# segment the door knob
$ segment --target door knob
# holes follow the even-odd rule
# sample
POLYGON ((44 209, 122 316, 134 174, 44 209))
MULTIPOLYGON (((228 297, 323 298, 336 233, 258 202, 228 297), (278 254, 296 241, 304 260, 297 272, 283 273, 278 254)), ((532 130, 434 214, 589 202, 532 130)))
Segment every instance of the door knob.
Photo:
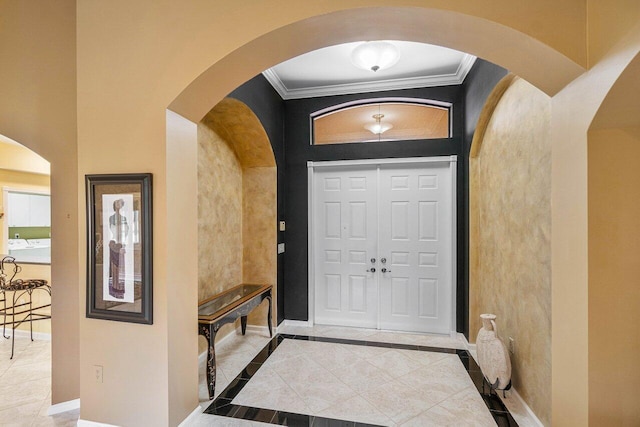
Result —
POLYGON ((391 270, 389 270, 385 269, 387 268, 382 268, 381 271, 383 273, 389 272, 390 274, 391 270))
POLYGON ((385 264, 387 260, 385 259, 387 258, 381 258, 381 260, 380 260, 382 264, 385 264))
POLYGON ((376 261, 376 259, 375 258, 371 258, 370 260, 373 265, 376 261))
POLYGON ((369 272, 374 273, 376 272, 376 269, 372 267, 372 268, 365 271, 369 272))

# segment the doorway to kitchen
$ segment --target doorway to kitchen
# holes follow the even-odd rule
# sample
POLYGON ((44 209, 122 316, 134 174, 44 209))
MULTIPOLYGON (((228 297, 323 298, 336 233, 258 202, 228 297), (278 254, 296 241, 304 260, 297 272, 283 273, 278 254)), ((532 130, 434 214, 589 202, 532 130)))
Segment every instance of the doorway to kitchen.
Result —
POLYGON ((444 157, 324 162, 309 162, 309 319, 318 324, 360 327, 404 331, 449 334, 455 330, 455 221, 456 209, 455 184, 456 156, 444 157))

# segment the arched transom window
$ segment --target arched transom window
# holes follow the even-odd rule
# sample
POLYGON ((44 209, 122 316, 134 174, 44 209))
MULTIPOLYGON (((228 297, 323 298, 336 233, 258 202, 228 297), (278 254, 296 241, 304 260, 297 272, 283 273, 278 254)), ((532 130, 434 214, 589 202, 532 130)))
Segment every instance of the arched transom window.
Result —
POLYGON ((345 104, 315 113, 312 117, 313 138, 312 143, 316 145, 382 141, 395 141, 446 138, 450 138, 450 112, 451 106, 446 104, 439 105, 423 102, 392 100, 392 101, 359 103, 358 105, 345 104))

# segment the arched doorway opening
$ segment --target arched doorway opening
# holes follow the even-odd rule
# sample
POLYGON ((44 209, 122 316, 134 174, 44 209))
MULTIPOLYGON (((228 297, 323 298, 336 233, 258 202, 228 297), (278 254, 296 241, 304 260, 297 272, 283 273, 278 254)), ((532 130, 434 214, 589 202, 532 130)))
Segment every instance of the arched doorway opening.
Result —
MULTIPOLYGON (((51 278, 51 197, 50 163, 45 159, 23 145, 0 134, 0 258, 8 257, 3 269, 4 281, 35 278, 46 280, 48 285, 53 285, 51 278), (14 268, 13 260, 19 269, 13 279, 14 268)), ((34 291, 30 298, 28 293, 12 291, 0 292, 0 323, 4 323, 2 328, 4 337, 0 337, 0 352, 5 369, 0 374, 3 384, 25 384, 24 394, 6 386, 0 394, 3 401, 12 400, 25 408, 36 401, 40 404, 50 405, 51 381, 51 331, 51 295, 45 286, 34 291), (33 321, 28 321, 29 313, 33 313, 33 321)))
POLYGON ((588 247, 589 267, 589 423, 595 425, 640 422, 640 410, 629 396, 640 392, 640 371, 634 366, 633 355, 640 344, 639 326, 640 322, 640 295, 637 287, 640 270, 637 255, 640 251, 640 228, 638 221, 640 210, 640 173, 637 166, 640 159, 640 86, 638 78, 640 74, 640 55, 636 55, 618 78, 601 105, 591 124, 588 134, 588 214, 589 243, 588 247))
POLYGON ((584 71, 582 67, 557 51, 525 34, 473 16, 449 11, 424 8, 401 8, 381 7, 339 11, 299 21, 274 30, 238 48, 205 70, 178 95, 169 105, 169 109, 193 121, 198 121, 211 109, 211 103, 223 98, 228 92, 269 67, 306 52, 335 44, 371 39, 404 40, 440 45, 472 54, 504 67, 551 95, 584 71), (508 43, 511 47, 496 51, 486 40, 492 40, 508 43), (370 22, 376 22, 375 28, 371 28, 370 22), (423 32, 420 28, 429 28, 429 32, 423 32))
MULTIPOLYGON (((210 106, 211 99, 217 99, 225 91, 242 83, 241 74, 249 76, 261 71, 259 63, 269 66, 303 52, 338 42, 358 40, 365 34, 370 38, 390 38, 435 43, 458 49, 488 58, 525 76, 537 86, 552 94, 581 72, 581 68, 564 57, 560 58, 551 48, 535 42, 526 55, 543 58, 542 62, 557 64, 556 73, 552 78, 543 75, 539 69, 528 60, 521 62, 523 58, 503 57, 494 53, 470 39, 459 38, 448 40, 443 36, 437 37, 418 34, 410 29, 413 24, 428 22, 436 28, 444 21, 453 26, 468 24, 475 31, 500 38, 506 35, 504 28, 492 28, 468 16, 437 11, 425 11, 419 10, 412 16, 405 10, 396 10, 391 23, 383 24, 373 36, 370 29, 365 30, 365 20, 380 13, 389 12, 376 9, 361 10, 361 15, 352 11, 331 14, 331 20, 317 17, 313 19, 313 26, 308 22, 302 21, 274 31, 236 50, 208 69, 193 82, 170 104, 169 109, 178 113, 192 121, 199 121, 210 106), (343 20, 351 19, 348 32, 338 27, 343 20), (296 46, 281 44, 285 40, 297 40, 296 46), (326 34, 321 34, 317 29, 325 24, 326 34), (274 45, 284 49, 271 49, 274 45), (404 31, 401 23, 408 25, 404 31)), ((516 45, 523 40, 519 32, 509 39, 516 45)))
MULTIPOLYGON (((271 308, 273 319, 277 319, 277 306, 278 286, 276 249, 277 239, 275 224, 277 219, 277 166, 268 135, 256 115, 245 103, 233 98, 224 98, 199 122, 197 132, 198 148, 198 301, 203 300, 240 284, 269 284, 273 286, 271 308)), ((265 323, 268 311, 267 300, 249 313, 248 322, 250 331, 268 337, 269 333, 265 323)), ((217 365, 216 390, 221 391, 238 375, 233 367, 217 365)), ((205 339, 200 338, 199 345, 201 400, 209 401, 204 381, 206 347, 205 339)), ((225 325, 216 333, 215 340, 219 342, 239 329, 239 319, 234 323, 225 325)), ((254 357, 252 352, 247 357, 254 357)))

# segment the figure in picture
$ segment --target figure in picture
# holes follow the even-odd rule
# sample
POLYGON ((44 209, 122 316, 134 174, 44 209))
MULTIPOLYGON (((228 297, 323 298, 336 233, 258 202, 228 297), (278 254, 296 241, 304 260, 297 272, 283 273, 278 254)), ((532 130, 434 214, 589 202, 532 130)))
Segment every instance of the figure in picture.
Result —
POLYGON ((125 204, 124 199, 118 199, 113 202, 114 214, 109 217, 109 227, 111 235, 111 239, 109 243, 110 256, 109 257, 110 262, 109 273, 109 293, 112 297, 123 300, 125 292, 125 256, 126 250, 125 246, 129 228, 126 217, 120 213, 125 204))

